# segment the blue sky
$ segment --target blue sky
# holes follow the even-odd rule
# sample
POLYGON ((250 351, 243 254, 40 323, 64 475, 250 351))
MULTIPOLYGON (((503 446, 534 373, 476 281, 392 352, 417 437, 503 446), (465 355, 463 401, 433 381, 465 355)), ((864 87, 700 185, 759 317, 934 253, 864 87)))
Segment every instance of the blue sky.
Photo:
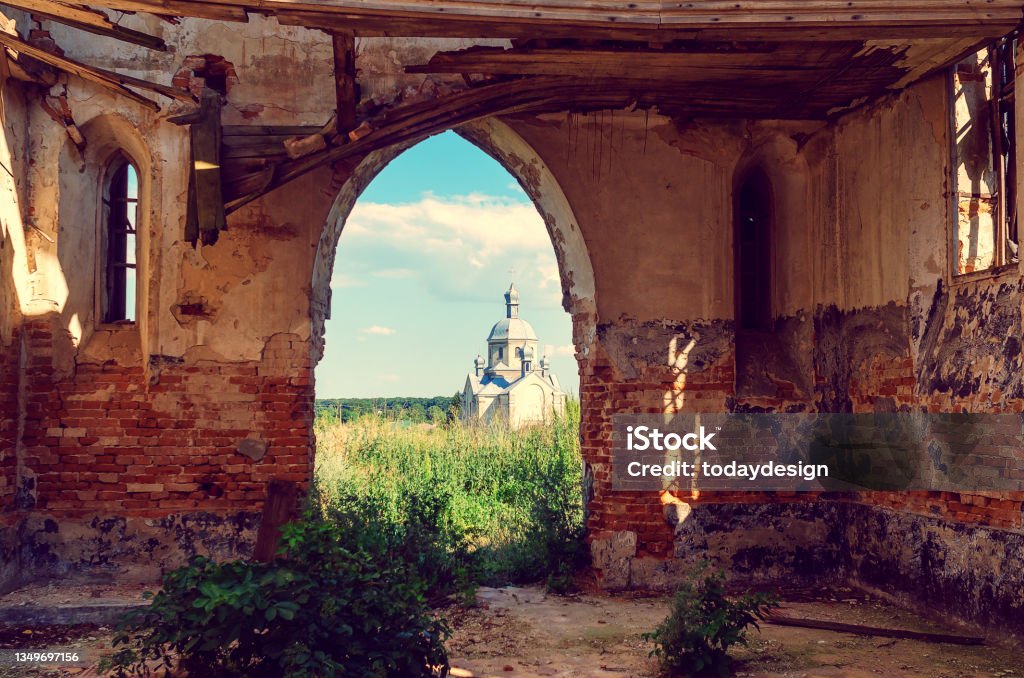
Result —
POLYGON ((491 326, 504 315, 504 292, 513 280, 521 292, 521 316, 535 327, 543 354, 546 347, 563 388, 576 394, 579 383, 571 346, 571 320, 560 305, 561 293, 553 248, 541 218, 513 177, 493 159, 450 131, 427 140, 403 153, 378 175, 357 202, 340 238, 332 282, 332 318, 327 322, 325 355, 317 370, 317 397, 447 396, 462 388, 476 354, 486 354, 486 338, 491 326))

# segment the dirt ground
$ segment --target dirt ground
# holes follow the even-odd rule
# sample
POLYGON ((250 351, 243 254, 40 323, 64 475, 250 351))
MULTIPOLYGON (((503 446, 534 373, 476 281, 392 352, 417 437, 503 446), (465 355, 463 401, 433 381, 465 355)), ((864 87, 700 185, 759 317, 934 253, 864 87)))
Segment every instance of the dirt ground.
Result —
MULTIPOLYGON (((657 665, 648 655, 651 647, 640 635, 655 628, 667 614, 670 600, 663 596, 584 594, 565 597, 550 595, 536 587, 480 588, 475 607, 445 610, 455 631, 448 645, 455 678, 655 678, 657 665)), ((750 646, 736 650, 735 676, 751 678, 845 678, 914 676, 924 678, 1024 678, 1024 652, 1005 641, 990 641, 984 646, 959 646, 847 634, 766 624, 750 635, 750 646)), ((781 610, 786 616, 902 629, 972 635, 972 631, 936 622, 852 590, 840 589, 827 593, 789 592, 781 610)), ((102 625, 42 626, 0 624, 0 648, 75 648, 91 659, 92 666, 38 669, 0 667, 0 678, 66 677, 91 678, 99 675, 93 663, 110 650, 111 628, 102 625)), ((58 591, 0 598, 4 604, 26 605, 44 599, 73 602, 96 594, 68 594, 58 591)), ((115 590, 118 599, 130 597, 130 591, 115 590)))
MULTIPOLYGON (((455 676, 462 678, 506 677, 535 678, 636 678, 657 676, 657 663, 648 657, 651 647, 640 635, 655 628, 667 615, 670 599, 662 597, 582 595, 565 598, 548 595, 538 588, 481 589, 478 593, 479 606, 452 614, 455 633, 448 645, 455 676)), ((946 645, 764 624, 760 632, 751 632, 749 647, 736 650, 735 675, 751 678, 844 678, 914 676, 926 678, 1024 678, 1024 652, 1007 644, 976 646, 946 645)), ((852 590, 839 590, 824 596, 806 592, 790 596, 780 611, 788 616, 910 630, 970 635, 969 631, 928 621, 919 616, 852 590)))

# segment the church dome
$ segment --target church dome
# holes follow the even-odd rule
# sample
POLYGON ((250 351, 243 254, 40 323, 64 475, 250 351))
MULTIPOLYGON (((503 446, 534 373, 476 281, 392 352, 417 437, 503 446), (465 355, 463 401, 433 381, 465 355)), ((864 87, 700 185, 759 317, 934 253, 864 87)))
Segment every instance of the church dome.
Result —
POLYGON ((537 336, 531 325, 519 317, 519 293, 513 283, 504 295, 506 306, 506 317, 501 320, 493 326, 488 337, 488 342, 501 341, 517 341, 521 340, 536 341, 537 336))
POLYGON ((531 325, 526 321, 519 318, 503 318, 493 326, 488 337, 488 342, 509 340, 514 341, 522 340, 537 341, 537 336, 531 325))

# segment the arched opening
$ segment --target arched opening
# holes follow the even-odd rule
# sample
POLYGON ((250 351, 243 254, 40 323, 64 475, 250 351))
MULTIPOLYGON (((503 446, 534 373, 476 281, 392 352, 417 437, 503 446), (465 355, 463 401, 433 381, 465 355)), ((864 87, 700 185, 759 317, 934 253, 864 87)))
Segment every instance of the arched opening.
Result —
MULTIPOLYGON (((542 159, 510 128, 495 120, 415 146, 372 154, 359 165, 342 188, 323 233, 315 261, 312 290, 312 346, 318 396, 348 396, 356 373, 364 379, 362 411, 376 417, 370 429, 331 429, 324 425, 324 414, 344 425, 357 408, 318 403, 316 479, 321 500, 340 506, 360 492, 359 482, 374 477, 374 497, 361 493, 358 505, 388 504, 382 511, 412 525, 417 519, 413 506, 438 504, 432 494, 439 487, 452 490, 441 502, 447 524, 470 525, 469 553, 503 548, 522 536, 517 529, 562 529, 579 547, 575 554, 543 559, 559 569, 582 554, 583 496, 577 408, 572 416, 551 416, 566 391, 576 400, 577 357, 587 354, 595 323, 593 277, 588 254, 568 203, 542 159), (382 187, 392 170, 406 177, 403 188, 462 164, 473 178, 474 166, 443 150, 411 171, 405 161, 433 145, 458 144, 502 171, 502 187, 464 191, 458 196, 405 194, 402 204, 387 204, 382 187), (473 474, 539 488, 550 479, 552 491, 521 495, 502 506, 485 497, 473 474), (402 402, 407 397, 451 396, 459 391, 456 415, 445 416, 438 402, 402 402), (353 447, 338 456, 331 447, 354 440, 362 440, 360 467, 353 473, 353 447), (552 331, 544 314, 560 315, 561 331, 552 331), (409 228, 408 218, 426 218, 426 228, 409 228), (455 466, 467 460, 478 467, 465 474, 455 466), (572 503, 578 516, 570 522, 562 510, 572 503), (461 297, 464 312, 457 316, 449 306, 461 297), (523 477, 544 468, 546 479, 523 477), (396 481, 397 476, 420 478, 424 483, 396 481), (532 232, 521 229, 528 210, 532 232), (379 379, 369 384, 370 366, 379 379), (555 372, 568 383, 551 382, 555 372), (404 420, 396 428, 388 415, 404 420), (349 350, 339 357, 335 347, 349 350)), ((523 551, 509 548, 491 561, 485 580, 501 570, 506 582, 524 576, 555 574, 537 569, 523 551)))
POLYGON ((62 146, 58 155, 59 173, 53 190, 61 228, 55 246, 57 255, 47 274, 62 282, 57 308, 67 332, 59 335, 69 351, 81 351, 82 359, 134 363, 143 360, 152 324, 149 311, 154 309, 149 289, 151 270, 148 253, 152 252, 149 230, 155 215, 161 214, 160 173, 153 173, 153 162, 149 147, 134 123, 117 114, 103 113, 80 125, 89 142, 82 150, 69 141, 62 146))
POLYGON ((767 174, 759 167, 747 174, 737 190, 734 227, 735 259, 735 314, 737 331, 767 331, 771 329, 773 316, 772 301, 772 237, 775 215, 773 189, 767 174))
POLYGON ((771 137, 756 146, 741 160, 734 176, 733 204, 735 361, 735 392, 740 407, 754 407, 772 410, 782 407, 799 409, 808 407, 814 388, 813 369, 805 346, 812 341, 813 327, 802 310, 814 305, 814 293, 808 282, 813 277, 814 259, 810 251, 812 229, 808 221, 810 189, 808 183, 808 170, 792 140, 771 137))

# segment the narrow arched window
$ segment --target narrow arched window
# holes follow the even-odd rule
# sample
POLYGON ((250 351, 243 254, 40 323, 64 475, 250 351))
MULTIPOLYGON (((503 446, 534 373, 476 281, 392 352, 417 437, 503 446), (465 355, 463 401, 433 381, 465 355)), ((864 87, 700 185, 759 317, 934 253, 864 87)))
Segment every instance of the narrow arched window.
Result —
POLYGON ((774 226, 773 191, 767 175, 758 168, 750 173, 740 186, 737 197, 734 236, 736 260, 736 319, 738 329, 744 331, 762 331, 770 329, 773 315, 771 305, 772 277, 772 250, 771 236, 774 226))
POLYGON ((136 318, 137 276, 137 233, 139 181, 136 167, 128 157, 119 153, 108 163, 102 200, 103 204, 103 220, 100 237, 100 263, 101 293, 100 312, 103 323, 134 322, 136 318))

